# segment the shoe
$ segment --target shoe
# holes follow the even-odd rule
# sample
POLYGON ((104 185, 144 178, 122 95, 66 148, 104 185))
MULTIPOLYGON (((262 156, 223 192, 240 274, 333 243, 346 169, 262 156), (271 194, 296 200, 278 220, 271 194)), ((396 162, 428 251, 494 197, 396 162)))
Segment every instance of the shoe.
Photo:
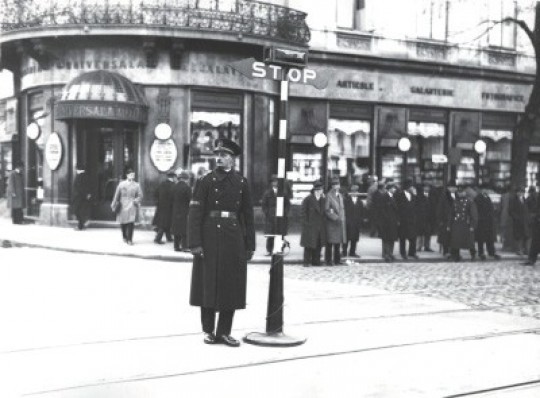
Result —
POLYGON ((349 253, 349 257, 356 258, 361 258, 361 256, 355 253, 351 253, 350 255, 349 253))
POLYGON ((179 252, 183 250, 178 247, 174 247, 174 251, 177 252, 179 252))
POLYGON ((486 256, 484 254, 480 254, 479 256, 480 260, 485 261, 486 260, 486 256))
POLYGON ((408 256, 406 255, 401 255, 401 258, 406 261, 407 259, 408 261, 408 256))
POLYGON ((500 260, 501 258, 501 256, 497 254, 495 254, 491 257, 495 260, 500 260))
POLYGON ((128 245, 134 245, 133 241, 129 240, 127 242, 128 245))
POLYGON ((163 243, 164 245, 164 242, 156 240, 154 240, 154 243, 162 245, 163 243))
POLYGON ((454 257, 453 260, 455 262, 461 262, 462 259, 461 256, 456 256, 458 257, 454 257))
POLYGON ((325 264, 327 266, 333 266, 334 265, 332 261, 326 261, 325 264))
POLYGON ((270 252, 268 252, 264 255, 267 256, 272 256, 272 253, 270 252))
POLYGON ((337 265, 344 265, 344 262, 340 261, 336 261, 332 264, 337 265))
POLYGON ((471 258, 472 259, 469 261, 474 262, 476 261, 476 255, 472 255, 471 258))
POLYGON ((305 264, 304 262, 303 267, 310 267, 310 264, 305 264))
POLYGON ((128 240, 124 238, 123 241, 123 242, 127 244, 128 242, 128 240))
POLYGON ((415 254, 416 255, 410 255, 409 257, 414 259, 417 260, 419 259, 419 256, 415 254))
POLYGON ((204 333, 204 338, 203 340, 205 344, 216 344, 219 342, 215 335, 212 333, 204 333))
POLYGON ((424 251, 429 252, 434 252, 434 250, 430 248, 425 248, 424 251))
POLYGON ((384 256, 383 259, 385 262, 389 263, 393 262, 393 259, 389 256, 384 256))
POLYGON ((230 347, 238 347, 240 346, 240 342, 231 336, 229 335, 222 335, 217 338, 218 342, 222 343, 230 347))
POLYGON ((535 264, 535 262, 528 260, 527 261, 520 263, 523 265, 530 266, 534 266, 535 264))

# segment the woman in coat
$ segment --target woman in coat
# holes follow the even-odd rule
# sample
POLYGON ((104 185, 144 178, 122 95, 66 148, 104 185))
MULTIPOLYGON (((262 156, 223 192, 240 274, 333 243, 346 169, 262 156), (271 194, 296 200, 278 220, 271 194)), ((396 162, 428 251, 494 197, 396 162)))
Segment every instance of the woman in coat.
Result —
POLYGON ((321 265, 320 261, 321 251, 322 247, 326 245, 326 218, 324 210, 323 184, 317 180, 314 184, 310 194, 303 200, 301 208, 301 215, 302 227, 300 244, 304 249, 304 266, 312 265, 317 266, 321 265))
POLYGON ((510 197, 508 207, 508 213, 512 223, 512 231, 516 246, 516 254, 521 255, 527 253, 527 242, 530 236, 528 208, 524 198, 525 188, 517 188, 515 194, 510 197))
POLYGON ((122 232, 123 239, 128 245, 133 245, 133 236, 134 224, 137 217, 140 204, 142 200, 142 191, 138 182, 135 181, 135 172, 131 169, 126 170, 126 180, 120 182, 117 188, 110 208, 117 213, 117 220, 120 224, 122 232))
POLYGON ((171 232, 174 238, 174 251, 188 250, 187 245, 187 220, 189 209, 189 204, 191 200, 192 194, 191 188, 189 184, 190 174, 183 170, 179 175, 179 179, 174 188, 173 193, 173 200, 172 219, 171 232))

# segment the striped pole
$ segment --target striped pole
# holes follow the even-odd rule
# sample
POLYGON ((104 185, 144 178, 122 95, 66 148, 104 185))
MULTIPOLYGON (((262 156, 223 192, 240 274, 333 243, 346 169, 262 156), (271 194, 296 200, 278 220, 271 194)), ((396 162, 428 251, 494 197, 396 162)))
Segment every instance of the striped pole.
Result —
POLYGON ((287 148, 288 126, 288 103, 289 89, 288 72, 287 68, 283 68, 280 84, 279 127, 277 153, 277 177, 278 181, 276 205, 277 234, 282 235, 282 242, 286 233, 285 227, 286 223, 284 211, 284 201, 286 178, 286 166, 287 148))

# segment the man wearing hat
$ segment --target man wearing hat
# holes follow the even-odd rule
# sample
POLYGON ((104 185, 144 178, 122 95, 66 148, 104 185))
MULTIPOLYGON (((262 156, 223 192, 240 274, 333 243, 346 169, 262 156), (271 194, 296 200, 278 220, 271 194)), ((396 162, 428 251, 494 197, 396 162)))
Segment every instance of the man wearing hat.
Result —
POLYGON ((347 256, 359 258, 360 257, 356 252, 357 245, 360 237, 360 233, 364 215, 364 206, 360 196, 358 184, 352 184, 349 192, 345 197, 345 208, 347 236, 347 242, 343 246, 343 256, 347 256), (349 250, 347 254, 347 249, 349 250))
POLYGON ((176 181, 176 175, 174 171, 169 171, 166 176, 166 179, 160 183, 155 194, 156 206, 156 210, 153 221, 153 224, 156 228, 156 235, 154 241, 157 244, 163 244, 162 239, 164 233, 168 242, 174 241, 173 240, 171 233, 173 202, 174 189, 176 181))
POLYGON ((398 238, 398 228, 399 222, 395 193, 397 189, 396 185, 391 182, 384 186, 380 191, 376 207, 377 211, 376 215, 378 232, 382 242, 382 257, 387 263, 396 260, 393 254, 395 242, 398 238))
POLYGON ((451 215, 454 202, 456 198, 457 185, 455 180, 450 180, 445 191, 440 196, 437 208, 438 238, 438 242, 442 247, 444 256, 448 258, 450 257, 450 233, 451 215))
POLYGON ((187 244, 186 240, 187 236, 187 220, 189 208, 189 204, 191 200, 192 194, 191 188, 189 184, 190 176, 189 172, 181 170, 178 174, 178 181, 175 185, 173 191, 173 198, 172 219, 171 232, 174 238, 174 251, 187 250, 187 244))
POLYGON ((452 204, 449 220, 448 228, 450 236, 450 249, 453 260, 457 262, 461 260, 460 249, 468 249, 471 255, 471 260, 475 262, 476 256, 476 251, 474 246, 475 238, 475 233, 478 223, 478 215, 476 205, 471 199, 467 197, 466 187, 462 184, 457 187, 456 197, 452 204))
POLYGON ((409 179, 404 182, 402 190, 396 194, 396 201, 399 218, 399 226, 398 230, 399 234, 399 243, 401 256, 405 261, 410 257, 418 260, 416 253, 417 223, 416 191, 411 180, 409 179), (408 251, 406 247, 407 240, 409 244, 408 251))
POLYGON ((323 183, 317 180, 314 184, 310 194, 303 199, 301 209, 301 215, 302 227, 300 244, 304 249, 304 266, 317 266, 321 265, 320 259, 322 247, 326 245, 326 218, 324 206, 323 183))
POLYGON ((341 245, 347 242, 345 212, 345 206, 343 194, 340 191, 340 184, 339 177, 335 176, 331 180, 331 188, 326 195, 325 204, 325 212, 327 217, 326 222, 326 238, 325 259, 326 265, 341 265, 341 245))
MULTIPOLYGON (((273 235, 277 233, 277 220, 276 216, 277 188, 278 183, 276 175, 272 175, 270 181, 270 186, 263 195, 262 202, 262 210, 265 216, 265 223, 264 234, 269 235, 273 235)), ((267 256, 272 255, 274 247, 274 236, 267 236, 266 245, 267 256)), ((284 219, 286 224, 286 222, 290 206, 290 200, 288 195, 284 195, 284 219)), ((284 225, 285 230, 282 232, 286 233, 287 229, 287 225, 284 225)))
POLYGON ((12 224, 23 224, 23 210, 25 206, 24 185, 23 176, 24 164, 21 162, 17 162, 12 172, 9 174, 6 194, 7 196, 7 207, 11 209, 12 224))
POLYGON ((85 170, 85 166, 80 163, 76 164, 76 173, 73 184, 73 193, 71 205, 71 209, 76 218, 78 223, 75 229, 78 230, 82 230, 85 228, 85 224, 89 217, 90 213, 90 204, 91 194, 90 185, 87 174, 85 170))
POLYGON ((522 255, 527 253, 527 242, 530 236, 529 221, 528 208, 524 197, 525 191, 524 187, 515 188, 515 193, 510 197, 508 207, 508 213, 512 222, 512 231, 516 246, 515 248, 517 255, 522 255))
POLYGON ((239 346, 240 342, 230 335, 235 310, 244 309, 246 305, 247 261, 251 259, 255 248, 255 235, 253 209, 250 188, 247 180, 233 169, 235 157, 241 155, 241 149, 234 141, 224 138, 216 139, 214 148, 216 167, 212 172, 202 177, 197 183, 190 205, 188 219, 188 240, 190 249, 194 256, 191 285, 190 304, 201 307, 202 330, 205 334, 204 342, 208 344, 220 343, 233 347, 239 346), (215 324, 216 312, 220 312, 216 331, 215 324))

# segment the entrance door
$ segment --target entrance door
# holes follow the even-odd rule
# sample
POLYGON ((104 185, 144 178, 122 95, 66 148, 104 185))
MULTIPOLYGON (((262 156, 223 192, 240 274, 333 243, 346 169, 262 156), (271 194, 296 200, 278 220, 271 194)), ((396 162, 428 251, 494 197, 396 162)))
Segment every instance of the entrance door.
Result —
POLYGON ((77 148, 78 155, 77 159, 82 160, 86 165, 93 198, 91 214, 91 219, 98 220, 114 220, 115 216, 110 207, 117 186, 121 180, 125 178, 126 169, 131 168, 136 171, 137 167, 138 133, 137 126, 122 122, 101 122, 86 121, 78 123, 84 127, 78 129, 77 148))

